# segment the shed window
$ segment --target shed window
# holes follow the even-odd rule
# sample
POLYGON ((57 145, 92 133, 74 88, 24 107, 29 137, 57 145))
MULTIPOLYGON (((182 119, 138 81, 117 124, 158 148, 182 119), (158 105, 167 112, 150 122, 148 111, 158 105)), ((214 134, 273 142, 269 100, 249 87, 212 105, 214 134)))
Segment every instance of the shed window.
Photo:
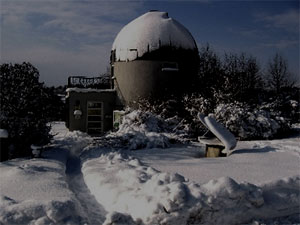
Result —
POLYGON ((88 108, 91 109, 95 109, 96 108, 101 109, 102 105, 102 103, 100 102, 88 102, 88 108))

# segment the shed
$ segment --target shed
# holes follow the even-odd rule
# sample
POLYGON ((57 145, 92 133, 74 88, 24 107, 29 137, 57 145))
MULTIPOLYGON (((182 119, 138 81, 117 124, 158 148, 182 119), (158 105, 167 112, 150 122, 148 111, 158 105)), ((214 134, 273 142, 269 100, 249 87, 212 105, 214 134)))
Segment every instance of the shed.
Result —
POLYGON ((115 107, 115 101, 116 95, 115 90, 111 89, 103 89, 81 88, 69 88, 65 91, 67 92, 66 103, 68 107, 67 114, 67 126, 70 131, 77 130, 88 133, 94 135, 100 135, 104 132, 113 129, 113 111, 115 107))

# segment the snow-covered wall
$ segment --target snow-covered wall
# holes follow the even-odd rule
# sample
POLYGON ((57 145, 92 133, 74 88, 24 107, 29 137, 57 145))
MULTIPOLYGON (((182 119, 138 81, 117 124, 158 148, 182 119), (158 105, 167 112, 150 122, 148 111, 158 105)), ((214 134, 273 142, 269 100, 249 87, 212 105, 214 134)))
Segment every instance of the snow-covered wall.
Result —
POLYGON ((157 49, 162 46, 170 46, 187 49, 197 49, 196 43, 193 38, 189 31, 181 24, 177 21, 169 17, 166 12, 152 11, 137 18, 128 24, 120 31, 115 40, 112 47, 112 50, 115 50, 116 56, 116 61, 130 61, 134 60, 138 57, 140 57, 149 51, 150 52, 157 49))

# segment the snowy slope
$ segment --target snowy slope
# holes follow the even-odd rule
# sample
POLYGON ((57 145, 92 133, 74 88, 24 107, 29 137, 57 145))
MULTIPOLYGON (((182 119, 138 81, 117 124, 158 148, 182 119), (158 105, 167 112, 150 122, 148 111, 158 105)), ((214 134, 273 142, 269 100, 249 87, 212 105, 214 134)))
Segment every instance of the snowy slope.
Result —
POLYGON ((122 29, 117 36, 113 44, 112 49, 116 51, 116 61, 124 61, 128 60, 131 61, 141 56, 149 50, 150 52, 157 49, 161 46, 168 46, 179 47, 187 49, 197 49, 196 44, 193 38, 189 32, 185 27, 175 20, 169 17, 167 13, 163 12, 153 11, 154 12, 149 12, 137 18, 128 24, 124 27, 122 29))

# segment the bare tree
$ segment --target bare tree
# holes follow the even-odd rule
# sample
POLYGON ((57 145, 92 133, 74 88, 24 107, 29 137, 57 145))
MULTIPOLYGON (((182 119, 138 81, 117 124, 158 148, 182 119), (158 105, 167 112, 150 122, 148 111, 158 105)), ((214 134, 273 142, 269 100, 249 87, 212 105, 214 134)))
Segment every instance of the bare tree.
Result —
POLYGON ((262 87, 262 83, 260 69, 259 65, 255 57, 241 53, 240 55, 231 53, 229 54, 225 54, 223 65, 224 78, 224 82, 220 88, 224 96, 230 101, 234 100, 244 102, 256 102, 258 98, 259 93, 262 87))
POLYGON ((291 74, 288 69, 288 64, 286 60, 278 53, 277 52, 273 59, 269 62, 266 76, 268 84, 271 90, 275 91, 277 95, 281 93, 283 88, 290 88, 294 86, 295 82, 291 79, 291 74))
POLYGON ((222 72, 221 61, 219 57, 210 46, 208 43, 207 45, 201 48, 199 52, 199 59, 200 57, 199 66, 199 73, 198 71, 199 85, 200 89, 199 92, 204 96, 209 99, 213 98, 214 92, 219 89, 219 87, 223 85, 223 77, 222 72))

